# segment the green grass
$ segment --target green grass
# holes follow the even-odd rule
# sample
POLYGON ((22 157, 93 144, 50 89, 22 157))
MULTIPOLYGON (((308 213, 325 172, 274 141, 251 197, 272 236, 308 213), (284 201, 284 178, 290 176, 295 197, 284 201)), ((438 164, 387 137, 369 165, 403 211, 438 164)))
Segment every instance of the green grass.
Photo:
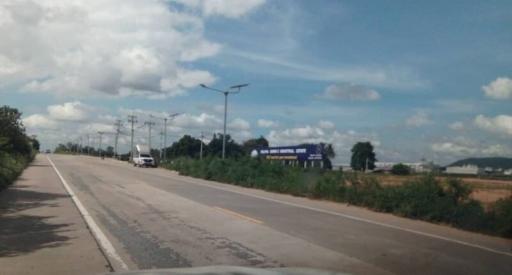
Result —
POLYGON ((8 185, 12 184, 21 173, 32 160, 35 155, 35 153, 29 156, 25 156, 18 154, 11 154, 1 151, 0 152, 0 190, 5 189, 8 185))

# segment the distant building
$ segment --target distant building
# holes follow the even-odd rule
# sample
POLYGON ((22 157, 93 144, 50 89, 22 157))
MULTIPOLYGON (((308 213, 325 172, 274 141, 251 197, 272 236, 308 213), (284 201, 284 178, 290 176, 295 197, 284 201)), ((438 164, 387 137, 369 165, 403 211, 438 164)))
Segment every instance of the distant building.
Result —
POLYGON ((508 176, 512 176, 512 169, 507 169, 503 171, 503 174, 508 176))
POLYGON ((451 166, 447 167, 445 173, 449 174, 453 174, 476 175, 483 174, 484 170, 475 165, 465 165, 461 166, 451 166))
MULTIPOLYGON (((423 162, 410 163, 404 162, 401 163, 407 166, 411 169, 411 172, 418 173, 427 173, 435 171, 439 167, 432 162, 421 161, 423 162)), ((376 162, 375 165, 375 170, 378 171, 386 172, 390 172, 393 166, 399 163, 397 162, 376 162)))

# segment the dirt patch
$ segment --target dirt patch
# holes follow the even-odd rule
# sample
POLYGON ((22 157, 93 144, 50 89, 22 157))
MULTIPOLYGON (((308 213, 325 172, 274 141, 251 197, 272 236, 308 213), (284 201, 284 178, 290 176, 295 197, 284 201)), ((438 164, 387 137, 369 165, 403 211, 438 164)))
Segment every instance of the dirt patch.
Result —
POLYGON ((471 196, 472 198, 481 202, 485 205, 487 205, 496 201, 500 199, 506 198, 510 196, 512 196, 512 191, 510 190, 498 189, 477 189, 472 192, 471 196))

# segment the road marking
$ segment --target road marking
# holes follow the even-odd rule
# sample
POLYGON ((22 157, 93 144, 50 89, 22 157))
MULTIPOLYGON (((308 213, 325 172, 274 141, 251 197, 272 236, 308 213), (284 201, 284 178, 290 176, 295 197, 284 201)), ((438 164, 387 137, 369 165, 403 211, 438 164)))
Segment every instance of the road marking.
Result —
POLYGON ((128 271, 129 268, 116 251, 114 247, 103 232, 95 222, 92 217, 84 206, 75 194, 61 174, 51 159, 47 156, 48 161, 50 162, 54 170, 60 179, 66 190, 82 216, 97 242, 101 247, 103 251, 107 257, 107 260, 111 259, 115 260, 120 267, 124 271, 128 271))
POLYGON ((263 224, 263 221, 252 218, 236 212, 234 211, 229 210, 224 208, 218 207, 213 207, 216 209, 229 214, 237 217, 243 219, 247 220, 251 222, 259 224, 263 224))
POLYGON ((307 206, 299 204, 265 197, 253 194, 244 193, 240 191, 232 190, 223 187, 215 186, 211 184, 185 180, 183 176, 179 176, 181 181, 191 183, 225 191, 269 201, 291 206, 297 207, 310 210, 332 215, 370 224, 377 225, 384 227, 406 232, 432 238, 454 243, 470 247, 479 249, 498 254, 512 257, 512 253, 494 249, 480 245, 458 240, 453 238, 445 237, 438 235, 415 230, 380 222, 345 214, 323 209, 307 206))

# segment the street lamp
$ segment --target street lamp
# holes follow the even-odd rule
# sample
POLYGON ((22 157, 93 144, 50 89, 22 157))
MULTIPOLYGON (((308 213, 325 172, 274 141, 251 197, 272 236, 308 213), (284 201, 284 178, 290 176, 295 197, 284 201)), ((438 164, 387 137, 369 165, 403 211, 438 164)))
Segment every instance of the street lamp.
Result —
POLYGON ((224 115, 223 137, 222 156, 223 159, 225 159, 225 155, 226 137, 226 131, 227 111, 227 99, 229 94, 235 94, 240 92, 241 88, 246 87, 250 84, 245 84, 235 85, 228 88, 230 89, 224 90, 220 90, 215 88, 209 87, 204 84, 200 84, 201 87, 207 89, 215 91, 224 94, 225 98, 224 115))
MULTIPOLYGON (((167 151, 166 153, 167 141, 167 125, 168 117, 164 118, 164 146, 163 158, 166 162, 167 157, 166 156, 167 151)), ((169 116, 170 120, 174 120, 174 118, 182 114, 180 113, 174 113, 170 115, 169 116)))

